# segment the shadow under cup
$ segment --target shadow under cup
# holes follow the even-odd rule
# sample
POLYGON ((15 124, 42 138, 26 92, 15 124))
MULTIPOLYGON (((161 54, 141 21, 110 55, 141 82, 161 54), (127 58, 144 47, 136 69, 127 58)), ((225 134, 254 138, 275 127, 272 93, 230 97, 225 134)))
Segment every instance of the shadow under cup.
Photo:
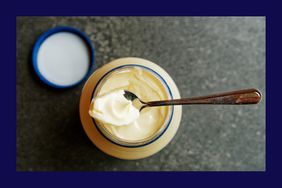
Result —
MULTIPOLYGON (((172 106, 167 106, 168 111, 167 109, 166 117, 163 124, 160 126, 158 130, 154 132, 149 136, 143 139, 139 140, 128 140, 119 137, 114 134, 111 133, 106 126, 92 118, 94 124, 99 131, 105 138, 111 142, 120 146, 127 147, 141 147, 152 143, 162 136, 169 126, 173 116, 174 107, 172 106)), ((107 72, 98 82, 95 88, 94 87, 92 98, 95 98, 99 93, 104 84, 113 74, 117 74, 117 73, 135 68, 137 68, 141 69, 155 78, 163 89, 167 97, 167 98, 163 100, 169 99, 173 99, 171 90, 165 80, 158 73, 151 69, 147 67, 140 65, 125 65, 113 69, 107 72)), ((158 118, 160 117, 155 117, 158 118)))

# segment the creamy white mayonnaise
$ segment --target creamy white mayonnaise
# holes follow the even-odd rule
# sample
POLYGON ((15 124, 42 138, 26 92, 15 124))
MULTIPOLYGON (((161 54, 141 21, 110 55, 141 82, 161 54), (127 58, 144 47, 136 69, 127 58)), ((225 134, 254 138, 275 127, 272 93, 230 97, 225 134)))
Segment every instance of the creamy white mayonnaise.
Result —
POLYGON ((115 72, 108 76, 101 86, 91 103, 89 112, 92 117, 94 117, 98 125, 102 127, 118 138, 130 141, 142 140, 148 138, 156 133, 163 125, 168 114, 169 107, 165 106, 160 107, 146 108, 141 111, 137 117, 137 111, 132 107, 130 102, 125 99, 121 90, 127 90, 137 95, 141 100, 145 101, 164 100, 169 99, 166 90, 160 81, 150 72, 138 67, 126 68, 115 72))
POLYGON ((115 126, 125 126, 130 124, 137 120, 139 116, 139 110, 134 107, 132 103, 132 101, 128 100, 124 97, 124 90, 119 90, 100 96, 93 99, 92 100, 89 111, 89 114, 93 117, 101 121, 101 122, 115 126))

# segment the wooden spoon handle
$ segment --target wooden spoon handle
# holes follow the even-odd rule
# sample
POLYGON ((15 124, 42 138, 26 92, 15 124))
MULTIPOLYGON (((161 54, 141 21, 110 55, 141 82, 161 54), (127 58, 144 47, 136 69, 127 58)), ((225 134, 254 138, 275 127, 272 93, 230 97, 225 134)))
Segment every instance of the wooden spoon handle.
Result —
POLYGON ((215 94, 205 96, 189 98, 176 99, 172 100, 154 101, 148 102, 147 101, 146 106, 160 106, 175 105, 179 105, 200 104, 229 104, 233 105, 242 104, 255 104, 259 103, 261 99, 261 95, 259 91, 256 89, 243 89, 245 90, 240 90, 234 91, 215 94))

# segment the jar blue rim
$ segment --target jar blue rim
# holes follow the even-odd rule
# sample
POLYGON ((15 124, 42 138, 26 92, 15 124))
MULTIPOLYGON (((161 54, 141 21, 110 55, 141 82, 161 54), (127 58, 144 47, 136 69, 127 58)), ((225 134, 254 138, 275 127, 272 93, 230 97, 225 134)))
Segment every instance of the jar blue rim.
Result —
POLYGON ((39 37, 35 43, 35 44, 32 51, 32 64, 36 74, 37 74, 41 81, 50 86, 59 89, 61 89, 73 87, 80 84, 90 76, 95 67, 95 61, 94 59, 95 55, 95 51, 91 41, 85 33, 75 28, 67 26, 58 26, 48 30, 39 36, 39 37), (89 69, 88 70, 84 77, 80 80, 72 84, 68 85, 59 85, 52 82, 45 78, 41 73, 38 68, 38 64, 37 60, 38 52, 43 42, 50 36, 60 32, 69 32, 77 35, 83 39, 88 47, 90 55, 89 69))
MULTIPOLYGON (((103 137, 112 143, 119 146, 129 148, 138 148, 146 146, 151 144, 157 140, 166 132, 170 125, 173 117, 174 115, 174 107, 172 107, 172 109, 169 120, 168 119, 167 125, 160 135, 159 135, 155 138, 149 142, 144 144, 133 146, 135 145, 130 146, 128 145, 124 145, 116 142, 110 139, 106 136, 104 134, 100 129, 95 120, 93 117, 91 117, 92 121, 96 128, 103 137)), ((126 67, 135 66, 144 68, 152 72, 158 76, 164 83, 167 88, 170 95, 171 99, 173 99, 173 95, 171 90, 168 84, 164 78, 158 73, 152 69, 146 66, 135 64, 125 64, 127 65, 122 65, 114 68, 106 72, 98 81, 93 90, 91 96, 91 100, 94 96, 94 94, 99 84, 107 75, 116 70, 121 68, 126 67)), ((173 140, 171 139, 169 142, 170 142, 173 140)))

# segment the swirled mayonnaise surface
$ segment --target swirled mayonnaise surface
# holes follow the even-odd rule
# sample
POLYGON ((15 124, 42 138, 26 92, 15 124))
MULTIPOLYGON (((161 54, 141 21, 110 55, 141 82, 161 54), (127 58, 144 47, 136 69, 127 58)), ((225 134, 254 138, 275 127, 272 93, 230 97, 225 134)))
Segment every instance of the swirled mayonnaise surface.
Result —
POLYGON ((133 106, 132 101, 128 100, 124 97, 124 90, 117 90, 95 98, 96 99, 93 99, 91 110, 90 109, 89 114, 93 117, 106 124, 108 124, 114 126, 125 126, 130 124, 134 122, 139 116, 139 110, 133 106))
POLYGON ((130 141, 141 140, 148 138, 158 131, 164 123, 168 114, 168 107, 165 106, 161 107, 151 107, 143 109, 140 113, 132 104, 132 102, 123 97, 123 90, 127 90, 137 95, 141 100, 146 101, 163 100, 168 99, 168 94, 160 80, 147 69, 136 67, 125 67, 117 70, 113 72, 102 81, 101 86, 92 100, 89 111, 89 114, 95 119, 99 126, 102 126, 112 134, 119 138, 130 141))

